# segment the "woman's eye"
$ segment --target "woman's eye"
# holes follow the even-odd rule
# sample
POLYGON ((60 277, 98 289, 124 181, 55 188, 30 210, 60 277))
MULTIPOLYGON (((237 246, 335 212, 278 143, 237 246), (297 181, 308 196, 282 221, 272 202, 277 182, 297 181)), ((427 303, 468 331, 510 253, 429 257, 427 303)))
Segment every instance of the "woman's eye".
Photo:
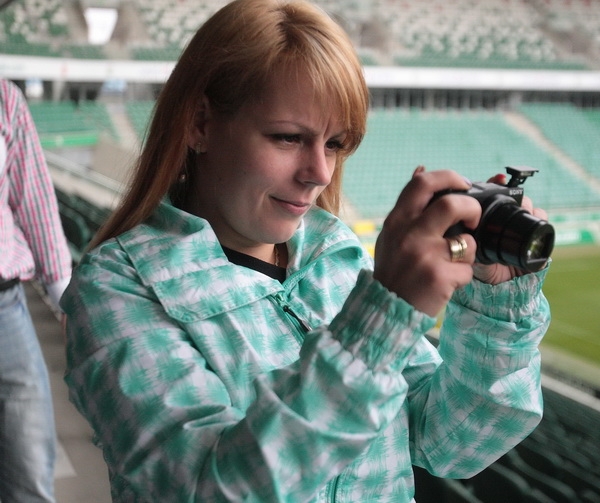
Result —
POLYGON ((327 149, 337 152, 343 150, 344 148, 344 144, 340 141, 336 140, 332 140, 326 143, 326 145, 327 149))
POLYGON ((271 136, 277 141, 284 143, 296 143, 300 141, 300 136, 295 134, 275 134, 271 136))

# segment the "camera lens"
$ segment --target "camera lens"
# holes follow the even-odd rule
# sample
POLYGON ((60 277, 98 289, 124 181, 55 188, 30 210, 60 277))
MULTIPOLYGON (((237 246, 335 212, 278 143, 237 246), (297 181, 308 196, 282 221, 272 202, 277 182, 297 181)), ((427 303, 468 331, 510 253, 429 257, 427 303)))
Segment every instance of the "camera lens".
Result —
POLYGON ((527 259, 529 262, 541 259, 545 262, 551 253, 554 240, 554 232, 550 229, 546 229, 550 224, 546 224, 539 227, 541 228, 536 232, 536 236, 532 238, 530 244, 527 249, 527 259))
POLYGON ((554 247, 554 228, 546 221, 538 218, 521 208, 512 198, 503 196, 495 196, 491 204, 484 209, 479 226, 474 234, 478 244, 477 259, 483 263, 501 263, 507 265, 512 265, 527 271, 537 271, 544 267, 554 247))

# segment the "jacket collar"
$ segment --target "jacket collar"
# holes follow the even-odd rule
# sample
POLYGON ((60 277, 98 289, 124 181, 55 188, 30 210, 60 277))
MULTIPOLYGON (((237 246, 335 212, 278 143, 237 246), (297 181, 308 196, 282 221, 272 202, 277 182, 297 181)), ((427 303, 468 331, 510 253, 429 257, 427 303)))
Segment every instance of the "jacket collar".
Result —
MULTIPOLYGON (((152 283, 191 273, 223 266, 229 263, 211 226, 206 220, 190 214, 171 205, 166 199, 145 223, 134 229, 121 235, 117 239, 134 264, 138 272, 148 283, 152 283)), ((322 209, 313 207, 302 221, 296 232, 287 243, 289 257, 288 270, 292 273, 301 269, 321 255, 345 246, 358 244, 356 237, 339 219, 322 209)))
POLYGON ((288 243, 289 258, 288 277, 283 287, 278 281, 250 269, 237 266, 228 261, 212 228, 207 221, 176 208, 165 200, 145 223, 119 236, 117 240, 128 256, 144 284, 152 288, 170 315, 182 321, 206 318, 293 287, 310 269, 309 265, 321 257, 349 247, 360 248, 358 241, 352 232, 334 216, 318 208, 310 210, 288 243), (231 277, 235 277, 235 288, 232 287, 231 277))

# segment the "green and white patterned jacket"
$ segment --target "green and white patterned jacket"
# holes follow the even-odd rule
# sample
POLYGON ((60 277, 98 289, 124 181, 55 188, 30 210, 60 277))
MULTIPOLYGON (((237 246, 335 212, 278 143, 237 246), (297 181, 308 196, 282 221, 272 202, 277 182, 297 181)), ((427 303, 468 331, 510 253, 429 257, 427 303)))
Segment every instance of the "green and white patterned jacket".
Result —
POLYGON ((92 425, 108 464, 114 502, 358 502, 411 502, 414 492, 411 464, 421 465, 439 476, 468 477, 484 468, 530 433, 542 414, 538 345, 549 323, 549 308, 540 288, 545 272, 528 275, 495 287, 475 281, 454 294, 441 329, 439 353, 423 337, 436 321, 417 311, 372 279, 372 261, 348 227, 321 209, 311 210, 289 244, 288 278, 283 284, 253 270, 229 263, 208 223, 163 202, 148 222, 101 245, 82 260, 61 303, 68 317, 68 366, 66 376, 72 401, 92 425))

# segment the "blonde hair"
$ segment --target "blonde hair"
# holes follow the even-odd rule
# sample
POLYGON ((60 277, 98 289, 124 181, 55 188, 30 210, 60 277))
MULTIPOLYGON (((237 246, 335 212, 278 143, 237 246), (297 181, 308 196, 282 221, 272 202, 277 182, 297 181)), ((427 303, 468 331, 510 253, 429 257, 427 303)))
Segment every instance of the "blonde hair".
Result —
POLYGON ((343 162, 359 145, 365 133, 368 104, 368 91, 359 60, 346 33, 318 7, 305 1, 267 0, 235 0, 216 12, 197 32, 183 52, 157 100, 145 143, 135 169, 131 184, 119 207, 95 237, 91 246, 129 230, 149 217, 164 196, 169 192, 175 204, 186 197, 185 191, 191 185, 178 183, 182 172, 191 172, 196 162, 195 153, 188 147, 188 134, 194 126, 196 115, 205 96, 215 110, 225 114, 235 114, 243 104, 258 98, 277 69, 301 71, 312 80, 317 98, 336 104, 347 132, 344 150, 340 153, 332 180, 317 201, 318 205, 335 214, 339 211, 343 162))

